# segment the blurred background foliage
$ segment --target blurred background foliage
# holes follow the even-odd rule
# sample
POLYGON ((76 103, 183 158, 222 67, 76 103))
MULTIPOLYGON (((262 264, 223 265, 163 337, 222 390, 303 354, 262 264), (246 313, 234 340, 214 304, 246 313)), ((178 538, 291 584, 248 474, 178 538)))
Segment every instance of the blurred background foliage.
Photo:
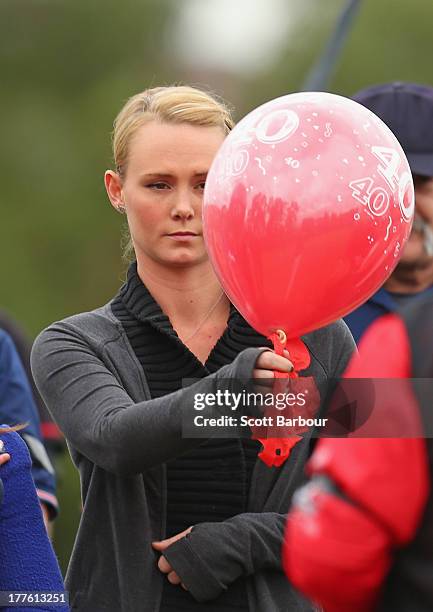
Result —
MULTIPOLYGON (((329 38, 345 0, 177 0, 0 0, 0 55, 2 135, 0 151, 2 220, 0 248, 2 287, 0 306, 14 316, 32 337, 54 320, 103 304, 116 292, 124 276, 119 237, 123 220, 108 204, 102 180, 104 170, 111 165, 110 134, 115 114, 130 95, 149 86, 183 82, 209 87, 232 103, 237 119, 266 100, 300 89, 305 78, 329 38), (220 59, 221 49, 226 49, 225 59, 220 59), (242 55, 243 66, 236 60, 242 55)), ((409 80, 432 84, 431 58, 433 54, 433 2, 426 0, 363 0, 328 90, 346 95, 370 84, 394 80, 409 80)), ((59 465, 60 474, 59 493, 62 509, 55 530, 55 546, 65 570, 80 514, 78 479, 66 453, 59 465)))

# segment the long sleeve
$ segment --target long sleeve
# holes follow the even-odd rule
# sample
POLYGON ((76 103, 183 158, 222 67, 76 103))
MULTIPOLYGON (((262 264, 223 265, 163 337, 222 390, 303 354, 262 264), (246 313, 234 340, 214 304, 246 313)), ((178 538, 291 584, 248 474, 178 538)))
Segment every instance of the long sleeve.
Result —
POLYGON ((282 572, 281 551, 286 515, 272 512, 263 513, 242 513, 222 522, 204 523, 194 526, 190 534, 174 543, 164 551, 164 555, 197 601, 204 602, 215 598, 240 576, 248 576, 262 570, 270 570, 282 572))
MULTIPOLYGON (((230 385, 248 384, 257 358, 263 349, 246 349, 230 364, 211 375, 190 386, 160 398, 134 402, 106 363, 110 360, 106 353, 98 355, 78 333, 65 325, 55 324, 38 336, 32 351, 32 369, 37 386, 47 406, 69 443, 80 453, 97 465, 110 472, 127 475, 137 474, 149 467, 163 463, 202 443, 203 439, 188 439, 182 437, 183 414, 188 410, 192 410, 196 393, 213 393, 230 385)), ((215 416, 217 408, 209 407, 200 413, 205 416, 215 416)))
MULTIPOLYGON (((4 488, 4 497, 0 509, 0 591, 25 592, 53 592, 61 594, 65 591, 60 569, 44 525, 42 515, 31 474, 31 460, 25 444, 17 433, 4 433, 0 437, 4 444, 4 451, 9 453, 11 457, 7 463, 0 467, 0 472, 4 488)), ((34 604, 30 607, 25 605, 2 608, 2 610, 13 612, 18 609, 22 612, 37 610, 44 610, 54 612, 65 612, 70 609, 66 603, 46 606, 34 604)))
POLYGON ((11 338, 4 332, 0 330, 0 422, 12 425, 27 423, 26 427, 20 432, 29 449, 32 460, 32 474, 40 501, 46 503, 49 507, 51 516, 56 516, 58 509, 58 505, 55 488, 56 484, 54 470, 42 441, 39 418, 28 380, 11 338))

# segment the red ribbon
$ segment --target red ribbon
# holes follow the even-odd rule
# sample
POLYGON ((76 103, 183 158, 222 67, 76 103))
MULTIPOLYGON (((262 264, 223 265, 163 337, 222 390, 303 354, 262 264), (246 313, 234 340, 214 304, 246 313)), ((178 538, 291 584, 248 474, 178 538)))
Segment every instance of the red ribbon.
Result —
MULTIPOLYGON (((269 337, 273 344, 275 353, 282 356, 284 350, 288 351, 290 360, 293 364, 294 370, 289 373, 274 371, 274 376, 276 379, 299 378, 298 372, 308 367, 311 359, 309 351, 303 341, 300 338, 286 339, 283 343, 278 333, 273 333, 269 337)), ((252 438, 260 441, 263 447, 258 456, 268 467, 280 467, 288 458, 292 449, 302 438, 296 435, 286 438, 259 437, 255 438, 255 428, 262 433, 263 427, 258 428, 251 427, 253 433, 252 438)), ((278 392, 278 382, 276 381, 274 391, 278 392)))

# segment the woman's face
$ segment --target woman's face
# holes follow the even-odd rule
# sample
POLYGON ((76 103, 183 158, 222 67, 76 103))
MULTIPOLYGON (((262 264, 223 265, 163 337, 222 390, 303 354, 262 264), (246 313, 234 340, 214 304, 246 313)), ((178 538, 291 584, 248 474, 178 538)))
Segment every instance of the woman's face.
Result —
MULTIPOLYGON (((212 161, 225 136, 221 128, 164 123, 153 121, 139 128, 129 144, 129 156, 125 175, 119 186, 119 200, 125 205, 131 236, 137 257, 141 262, 151 260, 160 264, 182 266, 199 264, 207 259, 202 232, 202 203, 205 180, 212 161)), ((107 190, 114 205, 113 192, 106 177, 107 190)))

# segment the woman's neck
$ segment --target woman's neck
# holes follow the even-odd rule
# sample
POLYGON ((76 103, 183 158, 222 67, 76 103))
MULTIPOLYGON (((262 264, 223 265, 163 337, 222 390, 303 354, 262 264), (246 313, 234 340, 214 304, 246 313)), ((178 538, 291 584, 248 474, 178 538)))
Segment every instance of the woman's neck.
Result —
POLYGON ((138 259, 137 264, 137 273, 161 308, 169 318, 174 326, 190 328, 199 323, 206 313, 215 306, 212 312, 214 317, 220 317, 228 314, 229 301, 226 297, 209 261, 189 267, 173 267, 153 265, 141 265, 138 259))

